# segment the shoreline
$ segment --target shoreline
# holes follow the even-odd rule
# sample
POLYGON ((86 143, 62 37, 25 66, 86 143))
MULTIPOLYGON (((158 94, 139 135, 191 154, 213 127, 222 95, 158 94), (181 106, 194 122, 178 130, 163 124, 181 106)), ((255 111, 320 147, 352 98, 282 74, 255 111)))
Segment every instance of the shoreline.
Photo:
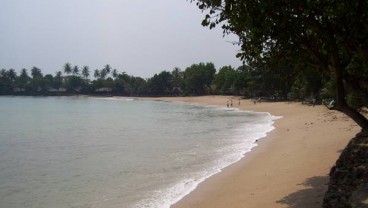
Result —
POLYGON ((257 146, 247 153, 238 161, 228 166, 201 182, 195 189, 172 206, 174 208, 199 207, 203 208, 218 207, 299 207, 321 207, 324 194, 327 188, 328 174, 342 150, 348 142, 352 138, 359 132, 359 128, 348 118, 339 112, 327 110, 324 106, 308 106, 297 103, 276 102, 272 103, 259 103, 255 105, 249 100, 242 100, 238 106, 238 97, 228 96, 203 96, 196 97, 147 98, 153 100, 222 106, 226 106, 227 99, 234 98, 234 107, 242 110, 258 112, 268 112, 274 116, 282 116, 283 118, 274 120, 274 129, 257 142, 257 146))

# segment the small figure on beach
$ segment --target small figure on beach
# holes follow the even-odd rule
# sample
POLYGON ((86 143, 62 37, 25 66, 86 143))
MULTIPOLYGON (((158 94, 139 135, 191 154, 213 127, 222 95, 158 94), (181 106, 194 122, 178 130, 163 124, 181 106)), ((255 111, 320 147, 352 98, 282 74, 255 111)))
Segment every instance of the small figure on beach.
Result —
POLYGON ((233 107, 233 102, 231 98, 230 102, 230 106, 233 107))
POLYGON ((239 97, 238 104, 240 107, 240 99, 239 97))
POLYGON ((227 99, 227 108, 229 108, 229 101, 227 99))
POLYGON ((327 106, 329 109, 333 108, 335 105, 335 101, 333 98, 331 101, 327 106))
POLYGON ((259 98, 254 98, 254 101, 253 101, 255 105, 258 101, 259 104, 261 101, 261 99, 259 98))
POLYGON ((313 97, 312 102, 313 107, 315 107, 316 101, 315 97, 314 99, 313 97))

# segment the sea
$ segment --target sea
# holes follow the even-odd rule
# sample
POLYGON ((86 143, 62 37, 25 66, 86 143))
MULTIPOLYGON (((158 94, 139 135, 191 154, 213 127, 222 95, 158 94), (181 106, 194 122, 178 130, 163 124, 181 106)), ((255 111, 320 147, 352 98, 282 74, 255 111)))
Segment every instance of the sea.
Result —
POLYGON ((257 145, 256 141, 274 129, 273 124, 275 117, 267 113, 259 113, 243 111, 232 108, 195 104, 152 101, 128 98, 60 97, 13 97, 1 96, 0 101, 0 208, 168 208, 196 188, 200 182, 219 172, 224 168, 246 156, 249 151, 257 145))

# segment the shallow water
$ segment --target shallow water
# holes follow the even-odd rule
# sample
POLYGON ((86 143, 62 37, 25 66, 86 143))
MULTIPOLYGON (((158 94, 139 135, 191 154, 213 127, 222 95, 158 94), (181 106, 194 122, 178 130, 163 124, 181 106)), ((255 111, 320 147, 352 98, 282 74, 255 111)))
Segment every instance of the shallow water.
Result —
POLYGON ((194 189, 197 184, 226 166, 238 160, 255 145, 254 141, 272 129, 273 117, 266 113, 252 113, 217 107, 115 98, 38 97, 0 97, 0 207, 15 208, 34 208, 53 207, 58 208, 91 207, 102 208, 139 207, 166 208, 194 189))

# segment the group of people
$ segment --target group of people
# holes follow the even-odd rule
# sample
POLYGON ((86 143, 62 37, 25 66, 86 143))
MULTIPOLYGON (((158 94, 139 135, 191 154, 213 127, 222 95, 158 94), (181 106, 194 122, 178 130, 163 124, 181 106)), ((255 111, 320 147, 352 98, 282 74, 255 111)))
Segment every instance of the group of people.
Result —
MULTIPOLYGON (((230 108, 228 107, 233 107, 233 99, 230 99, 230 103, 228 99, 227 101, 227 107, 230 108)), ((238 100, 238 105, 240 105, 240 97, 238 100)))
POLYGON ((233 103, 232 99, 230 99, 230 103, 229 105, 229 100, 227 100, 227 107, 230 108, 228 107, 233 107, 233 103))

